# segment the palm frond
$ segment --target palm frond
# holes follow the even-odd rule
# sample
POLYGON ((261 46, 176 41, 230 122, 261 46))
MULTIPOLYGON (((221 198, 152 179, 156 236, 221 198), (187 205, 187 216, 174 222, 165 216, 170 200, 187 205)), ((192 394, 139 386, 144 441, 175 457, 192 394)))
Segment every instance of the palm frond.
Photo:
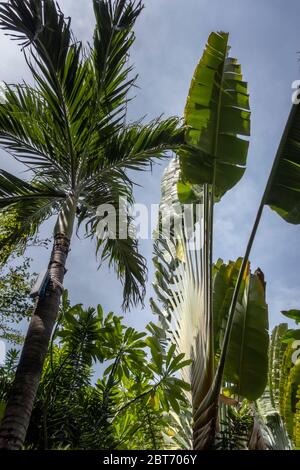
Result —
POLYGON ((72 35, 70 19, 66 19, 53 0, 27 0, 23 1, 15 0, 12 2, 2 3, 0 7, 0 27, 5 30, 23 45, 26 59, 41 96, 39 97, 46 107, 47 113, 52 119, 52 126, 55 130, 56 136, 55 143, 59 140, 57 148, 59 160, 67 159, 71 186, 75 185, 79 161, 76 148, 81 148, 89 132, 91 109, 95 109, 94 94, 94 77, 90 60, 83 60, 82 46, 80 42, 76 42, 72 35))
POLYGON ((123 308, 127 309, 130 305, 134 305, 143 300, 145 293, 146 276, 147 270, 145 258, 138 251, 138 242, 135 237, 132 222, 132 218, 129 214, 129 208, 133 202, 133 198, 131 185, 126 182, 126 177, 124 183, 120 179, 110 178, 95 178, 85 185, 83 192, 82 204, 79 200, 79 216, 78 214, 79 225, 85 222, 86 230, 86 236, 96 240, 96 255, 99 256, 100 262, 108 261, 109 265, 114 267, 118 277, 121 281, 124 287, 123 292, 123 308), (110 227, 109 215, 110 211, 115 218, 110 227))
POLYGON ((164 158, 169 151, 176 150, 183 142, 184 132, 177 118, 169 118, 164 120, 156 120, 146 125, 138 124, 134 124, 122 130, 118 133, 113 134, 111 138, 104 143, 96 155, 89 160, 87 172, 89 175, 94 172, 98 174, 102 178, 107 176, 123 179, 126 171, 133 170, 147 170, 154 160, 164 158))
POLYGON ((66 155, 65 149, 62 145, 59 135, 56 131, 56 127, 53 123, 53 117, 41 96, 40 93, 26 84, 21 85, 7 86, 5 93, 5 101, 0 107, 0 143, 7 152, 11 154, 18 160, 30 167, 30 169, 40 174, 51 176, 61 180, 65 184, 69 183, 70 162, 66 155))
POLYGON ((66 197, 64 193, 56 190, 50 183, 39 181, 26 182, 7 172, 0 170, 0 212, 1 216, 0 231, 0 251, 5 260, 17 246, 21 247, 25 247, 29 238, 35 236, 41 223, 54 213, 59 210, 60 204, 66 197))
POLYGON ((55 2, 51 0, 11 0, 8 2, 2 2, 0 13, 1 28, 9 32, 8 34, 21 45, 25 47, 32 44, 42 57, 46 50, 51 56, 52 61, 58 71, 65 59, 71 39, 70 26, 66 24, 62 15, 58 10, 55 2), (65 56, 60 56, 60 51, 61 47, 64 51, 65 56), (47 26, 45 23, 45 17, 47 20, 47 26))
POLYGON ((135 78, 129 78, 132 68, 127 66, 127 62, 129 51, 134 41, 134 34, 132 30, 133 26, 143 7, 140 1, 130 0, 131 1, 119 0, 115 1, 93 0, 96 23, 94 35, 94 43, 93 60, 98 82, 98 93, 102 108, 109 113, 117 109, 122 111, 127 100, 127 95, 129 90, 135 82, 135 78))
MULTIPOLYGON (((54 202, 65 199, 66 195, 64 192, 56 190, 51 182, 41 181, 37 181, 27 182, 3 170, 0 170, 0 209, 8 208, 8 207, 19 203, 19 207, 23 206, 25 212, 27 208, 30 214, 30 206, 34 206, 36 202, 44 199, 49 202, 49 201, 54 202)), ((24 211, 24 217, 26 217, 26 215, 24 211)))
POLYGON ((114 267, 118 277, 121 281, 123 285, 123 307, 125 310, 131 308, 129 307, 143 301, 145 294, 147 275, 147 266, 146 259, 138 251, 138 242, 133 236, 129 236, 125 239, 122 239, 117 236, 116 238, 108 238, 104 240, 98 240, 97 253, 100 253, 100 261, 108 261, 109 265, 114 267))

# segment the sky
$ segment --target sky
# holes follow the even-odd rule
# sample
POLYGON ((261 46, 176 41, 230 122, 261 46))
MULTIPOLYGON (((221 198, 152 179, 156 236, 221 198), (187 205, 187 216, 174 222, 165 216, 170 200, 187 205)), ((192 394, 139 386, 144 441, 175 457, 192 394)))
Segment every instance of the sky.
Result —
MULTIPOLYGON (((230 33, 231 55, 240 61, 245 79, 249 87, 252 118, 250 145, 247 168, 244 178, 216 205, 215 220, 214 259, 221 257, 225 261, 243 256, 257 210, 291 105, 292 82, 300 78, 300 36, 299 32, 300 4, 297 0, 144 0, 145 7, 136 24, 136 42, 132 50, 130 60, 139 76, 135 100, 129 106, 128 119, 133 120, 145 115, 146 122, 160 115, 169 116, 182 116, 191 78, 195 67, 202 54, 208 36, 211 31, 225 31, 230 33)), ((300 307, 300 227, 287 224, 266 206, 250 259, 253 271, 258 267, 265 273, 271 326, 285 319, 279 311, 300 307)), ((103 265, 99 271, 93 243, 74 235, 68 262, 68 272, 65 279, 72 303, 82 303, 86 306, 101 304, 106 312, 121 313, 122 288, 113 271, 103 265)), ((11 83, 18 82, 29 77, 22 55, 17 46, 0 32, 1 63, 0 68, 0 79, 11 83)), ((78 39, 91 40, 94 22, 91 0, 59 0, 60 8, 72 18, 73 29, 78 39)), ((149 296, 153 295, 151 284, 153 280, 152 251, 152 240, 141 242, 140 248, 148 262, 148 286, 144 309, 138 307, 125 314, 126 323, 142 329, 150 321, 155 321, 148 303, 149 296)), ((147 205, 159 203, 161 176, 167 161, 155 166, 152 173, 136 174, 134 179, 140 186, 135 191, 136 201, 147 205)), ((40 272, 47 267, 49 251, 32 248, 30 254, 34 260, 32 266, 35 272, 40 272)), ((22 176, 21 168, 10 157, 0 152, 0 166, 22 176)), ((42 227, 42 235, 50 237, 54 221, 50 220, 42 227)))

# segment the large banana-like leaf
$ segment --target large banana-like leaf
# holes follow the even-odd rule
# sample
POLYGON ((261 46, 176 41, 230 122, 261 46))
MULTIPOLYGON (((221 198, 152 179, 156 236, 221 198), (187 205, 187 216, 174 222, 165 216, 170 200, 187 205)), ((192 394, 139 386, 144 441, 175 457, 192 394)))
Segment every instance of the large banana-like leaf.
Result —
POLYGON ((247 83, 242 80, 241 68, 236 59, 229 57, 228 33, 222 32, 218 33, 212 32, 209 37, 204 53, 194 73, 189 92, 185 109, 185 123, 187 127, 185 140, 188 145, 179 152, 183 181, 194 184, 213 183, 215 196, 219 198, 237 183, 244 174, 248 148, 248 141, 238 136, 250 136, 250 128, 249 96, 247 90, 247 83))
POLYGON ((289 118, 278 149, 272 173, 270 178, 270 182, 265 199, 265 204, 267 204, 289 223, 300 224, 300 136, 299 132, 300 128, 300 109, 299 105, 294 104, 291 111, 289 118))
MULTIPOLYGON (((296 224, 300 224, 300 139, 299 135, 300 123, 300 116, 299 105, 293 104, 289 117, 278 148, 268 180, 257 213, 248 242, 234 292, 229 314, 229 324, 232 321, 235 309, 237 299, 242 279, 251 251, 257 231, 263 212, 264 206, 268 205, 275 211, 285 220, 290 223, 296 224)), ((228 342, 228 334, 226 340, 228 342)), ((224 365, 224 357, 222 362, 224 365)))
MULTIPOLYGON (((242 282, 253 244, 265 205, 268 205, 287 221, 294 224, 300 224, 300 174, 299 170, 300 158, 300 154, 299 150, 300 146, 299 133, 300 117, 298 105, 293 105, 276 155, 268 181, 258 209, 254 224, 249 238, 235 287, 229 311, 227 332, 223 341, 228 344, 231 327, 242 282)), ((220 359, 221 368, 223 368, 225 363, 224 353, 220 359)))
POLYGON ((259 278, 255 275, 252 275, 247 278, 242 300, 237 306, 232 328, 231 335, 226 361, 224 373, 224 378, 228 381, 233 383, 235 392, 242 396, 252 400, 257 399, 264 391, 267 381, 268 359, 268 313, 263 291, 259 278))
MULTIPOLYGON (((262 395, 266 386, 268 374, 268 346, 269 342, 268 327, 268 309, 265 300, 265 288, 264 283, 259 273, 251 274, 249 265, 240 293, 239 300, 236 307, 226 359, 224 374, 224 379, 228 382, 233 393, 251 400, 255 400, 262 395)), ((220 335, 222 340, 222 330, 226 324, 227 317, 236 278, 241 262, 241 258, 235 262, 231 262, 227 265, 222 265, 219 260, 215 268, 219 271, 215 274, 214 293, 214 303, 215 325, 221 329, 220 335), (215 324, 219 318, 219 325, 215 324), (219 280, 221 275, 222 284, 219 280)), ((218 336, 216 331, 215 336, 218 336)))
POLYGON ((228 311, 232 296, 237 277, 241 264, 241 259, 239 259, 235 262, 229 262, 228 264, 224 264, 223 260, 219 258, 213 267, 213 309, 214 331, 214 341, 216 354, 219 354, 222 344, 223 336, 227 321, 228 311))

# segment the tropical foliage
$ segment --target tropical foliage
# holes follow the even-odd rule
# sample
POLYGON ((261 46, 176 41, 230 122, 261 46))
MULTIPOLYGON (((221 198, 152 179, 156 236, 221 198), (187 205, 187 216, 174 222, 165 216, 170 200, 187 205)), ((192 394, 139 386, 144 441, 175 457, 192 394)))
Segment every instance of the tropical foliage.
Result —
POLYGON ((0 339, 19 344, 23 342, 23 337, 21 331, 15 327, 24 319, 29 318, 32 308, 32 303, 29 298, 29 294, 31 289, 32 277, 28 270, 31 261, 27 258, 14 265, 11 264, 0 269, 0 304, 1 308, 0 327, 0 339))
MULTIPOLYGON (((59 318, 49 353, 45 362, 43 373, 25 444, 30 449, 144 449, 184 448, 189 446, 186 435, 182 432, 177 413, 188 408, 186 392, 190 387, 177 377, 177 372, 188 364, 181 356, 175 356, 173 348, 167 350, 159 329, 154 324, 149 324, 146 332, 139 332, 122 324, 122 318, 111 313, 104 315, 101 307, 84 309, 80 304, 71 307, 65 290, 59 318)), ((7 398, 17 357, 16 351, 11 350, 7 356, 6 364, 0 370, 2 404, 7 398)))
MULTIPOLYGON (((273 337, 268 360, 268 314, 265 299, 265 277, 259 268, 251 275, 248 259, 264 206, 268 204, 290 222, 297 223, 297 199, 292 193, 299 191, 296 168, 298 155, 297 125, 298 108, 293 108, 268 181, 244 257, 226 265, 219 259, 213 266, 213 227, 214 205, 241 177, 245 169, 248 143, 245 139, 250 134, 250 115, 247 85, 242 79, 241 68, 236 60, 228 57, 228 33, 212 33, 192 79, 185 111, 185 144, 177 152, 177 156, 165 172, 162 184, 162 196, 154 262, 157 270, 154 288, 161 305, 152 300, 153 311, 159 316, 160 323, 176 343, 178 352, 183 352, 193 360, 187 380, 191 383, 191 402, 193 410, 193 445, 195 449, 232 446, 227 437, 245 416, 240 413, 241 403, 246 403, 245 419, 252 425, 245 428, 245 435, 237 446, 251 449, 290 448, 286 432, 283 405, 280 410, 276 409, 276 390, 282 371, 273 337), (268 367, 274 374, 267 389, 268 367), (219 405, 219 401, 225 394, 226 400, 219 405), (165 230, 169 223, 171 230, 165 230), (258 399, 260 404, 252 405, 258 399)), ((287 398, 287 413, 293 414, 288 436, 298 432, 296 413, 297 399, 293 403, 287 398)), ((288 331, 287 338, 296 339, 298 333, 288 331)), ((290 384, 295 395, 295 383, 290 384)), ((290 313, 298 316, 298 311, 290 313)), ((293 366, 293 374, 297 375, 293 366)))
MULTIPOLYGON (((270 356, 269 386, 271 401, 275 409, 280 413, 293 448, 300 449, 300 356, 299 352, 300 338, 300 329, 289 329, 287 324, 283 323, 273 329, 270 356)), ((292 311, 281 312, 288 317, 299 321, 299 310, 290 310, 292 311)))
POLYGON ((251 275, 248 265, 231 328, 230 342, 224 340, 229 329, 228 315, 233 289, 241 260, 226 266, 221 260, 212 266, 213 234, 213 208, 216 201, 239 180, 245 170, 239 165, 245 165, 248 145, 238 134, 249 135, 250 117, 246 82, 242 82, 241 69, 236 60, 228 56, 228 35, 224 33, 212 33, 193 77, 185 109, 186 145, 178 151, 179 157, 170 163, 163 180, 159 223, 154 262, 157 269, 155 289, 163 308, 152 302, 154 312, 159 314, 161 325, 169 332, 179 351, 193 360, 188 379, 191 384, 191 399, 194 423, 194 449, 213 448, 219 424, 218 412, 220 392, 226 383, 228 393, 253 400, 259 397, 264 390, 267 379, 268 319, 265 298, 265 286, 258 273, 251 275), (257 334, 261 339, 251 355, 257 334), (180 206, 184 202, 198 202, 193 206, 180 206), (166 221, 171 221, 169 234, 165 231, 166 221))
MULTIPOLYGON (((248 89, 237 60, 229 55, 229 34, 212 32, 192 78, 184 113, 183 128, 177 118, 159 119, 147 124, 126 122, 127 107, 135 81, 128 60, 134 37, 133 28, 142 8, 141 2, 133 0, 93 0, 96 24, 92 46, 86 47, 72 35, 71 24, 53 0, 12 0, 0 4, 0 26, 21 45, 35 84, 7 85, 1 90, 0 113, 0 146, 30 170, 28 179, 21 179, 5 171, 0 170, 0 247, 3 261, 36 236, 42 223, 54 215, 56 221, 45 295, 38 298, 14 381, 17 351, 11 350, 0 375, 2 385, 0 413, 5 411, 0 432, 0 447, 16 449, 25 444, 28 448, 41 449, 157 449, 170 448, 266 450, 300 448, 300 364, 295 345, 300 339, 300 330, 279 324, 269 338, 265 280, 262 270, 251 271, 249 257, 264 208, 267 204, 287 222, 300 224, 299 195, 299 109, 293 106, 272 167, 243 258, 226 263, 220 259, 214 262, 214 206, 241 179, 246 169, 250 130, 250 111, 248 89), (133 170, 146 170, 157 159, 165 157, 170 150, 175 154, 164 173, 154 253, 156 299, 151 299, 151 308, 158 318, 158 325, 151 323, 143 334, 125 326, 121 318, 111 313, 104 316, 101 307, 84 309, 82 305, 70 306, 66 291, 59 311, 67 257, 74 228, 85 227, 86 236, 96 241, 96 253, 100 261, 107 260, 114 268, 123 285, 123 307, 128 308, 144 299, 147 262, 138 252, 138 244, 129 227, 123 234, 123 224, 117 223, 115 237, 111 237, 108 210, 99 212, 99 206, 114 207, 121 218, 131 223, 130 211, 120 200, 133 204, 133 170), (30 394, 23 386, 32 383, 30 394)), ((28 282, 23 264, 20 278, 11 270, 0 281, 7 309, 14 307, 13 300, 28 310, 22 296, 28 282)), ((290 319, 300 322, 299 310, 282 312, 290 319)))

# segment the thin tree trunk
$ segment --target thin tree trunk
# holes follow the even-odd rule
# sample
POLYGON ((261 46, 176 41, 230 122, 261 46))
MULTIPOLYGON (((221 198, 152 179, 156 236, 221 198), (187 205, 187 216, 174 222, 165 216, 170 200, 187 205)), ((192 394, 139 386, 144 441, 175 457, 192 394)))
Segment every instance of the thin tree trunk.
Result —
POLYGON ((54 243, 49 265, 50 281, 44 298, 38 300, 29 326, 15 378, 8 401, 4 417, 1 424, 0 431, 0 449, 13 450, 19 450, 23 446, 42 372, 44 361, 47 353, 52 332, 58 315, 61 292, 61 284, 63 283, 65 272, 65 265, 69 250, 70 243, 70 239, 64 235, 58 233, 54 238, 54 243))

